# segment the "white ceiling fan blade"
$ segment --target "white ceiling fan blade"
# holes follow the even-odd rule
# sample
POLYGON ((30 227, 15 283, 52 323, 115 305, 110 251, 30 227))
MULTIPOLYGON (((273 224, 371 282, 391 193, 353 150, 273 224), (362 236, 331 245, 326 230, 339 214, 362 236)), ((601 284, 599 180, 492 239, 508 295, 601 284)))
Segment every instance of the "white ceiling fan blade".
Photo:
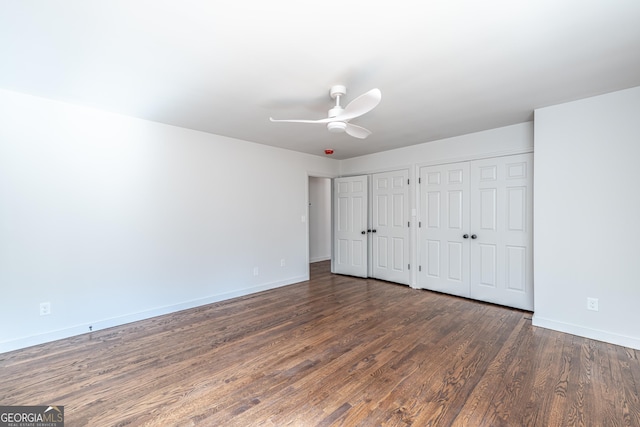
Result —
POLYGON ((349 123, 348 122, 345 131, 347 134, 353 137, 360 139, 364 139, 368 137, 371 133, 368 129, 349 123))
POLYGON ((374 109, 381 101, 381 92, 379 89, 375 88, 358 97, 352 101, 345 107, 343 112, 330 120, 345 121, 358 117, 374 109))
POLYGON ((310 120, 299 120, 295 119, 291 120, 287 119, 274 119, 270 117, 270 121, 273 122, 283 122, 304 123, 329 123, 327 122, 334 120, 332 119, 310 120))

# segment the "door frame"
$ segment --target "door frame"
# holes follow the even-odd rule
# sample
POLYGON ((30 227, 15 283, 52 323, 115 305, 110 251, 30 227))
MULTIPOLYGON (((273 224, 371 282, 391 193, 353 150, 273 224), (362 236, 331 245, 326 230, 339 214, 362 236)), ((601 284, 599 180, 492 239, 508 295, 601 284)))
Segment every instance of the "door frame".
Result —
POLYGON ((334 244, 333 239, 334 218, 333 211, 333 180, 337 176, 330 174, 307 171, 306 177, 305 198, 305 207, 304 212, 306 225, 305 229, 306 233, 305 239, 307 274, 307 281, 310 277, 310 217, 310 211, 309 207, 310 199, 310 178, 325 178, 330 180, 329 208, 330 210, 330 255, 331 270, 333 273, 333 258, 334 260, 333 247, 334 244))

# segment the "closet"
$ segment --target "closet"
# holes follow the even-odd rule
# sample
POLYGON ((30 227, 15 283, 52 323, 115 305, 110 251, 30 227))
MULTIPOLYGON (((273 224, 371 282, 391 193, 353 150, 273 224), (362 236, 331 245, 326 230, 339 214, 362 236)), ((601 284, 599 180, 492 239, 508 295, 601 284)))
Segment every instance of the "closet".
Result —
POLYGON ((423 167, 419 171, 419 189, 418 260, 417 285, 422 288, 533 311, 532 191, 533 154, 522 154, 479 160, 423 167))
POLYGON ((409 205, 409 170, 401 170, 352 177, 338 178, 334 179, 334 239, 333 272, 361 277, 370 277, 403 284, 410 284, 409 242, 410 238, 409 205))

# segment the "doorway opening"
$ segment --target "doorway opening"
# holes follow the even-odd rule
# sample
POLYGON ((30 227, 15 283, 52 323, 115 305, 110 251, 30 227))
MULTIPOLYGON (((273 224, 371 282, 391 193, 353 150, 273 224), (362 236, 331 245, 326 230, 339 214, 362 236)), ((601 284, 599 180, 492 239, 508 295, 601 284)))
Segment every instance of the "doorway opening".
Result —
POLYGON ((309 187, 308 192, 309 197, 308 202, 309 252, 309 263, 311 264, 331 260, 332 243, 331 202, 331 189, 332 181, 330 178, 309 176, 308 183, 309 187))

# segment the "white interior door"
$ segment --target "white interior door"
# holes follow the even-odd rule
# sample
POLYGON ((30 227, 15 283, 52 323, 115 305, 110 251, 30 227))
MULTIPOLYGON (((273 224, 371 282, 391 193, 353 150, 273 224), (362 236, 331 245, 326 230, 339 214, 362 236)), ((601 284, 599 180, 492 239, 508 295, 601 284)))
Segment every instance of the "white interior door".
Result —
POLYGON ((533 310, 532 229, 532 154, 519 155, 494 158, 471 162, 471 210, 470 231, 475 238, 471 240, 471 298, 528 310, 533 310))
POLYGON ((418 285, 423 288, 468 297, 470 296, 469 279, 469 239, 464 238, 469 229, 469 165, 465 162, 461 163, 424 167, 420 169, 420 224, 418 241, 421 261, 418 276, 418 285))
POLYGON ((334 180, 334 258, 333 266, 334 273, 363 277, 367 277, 367 233, 368 195, 367 176, 355 176, 357 177, 338 178, 334 180))
POLYGON ((409 170, 373 174, 372 179, 372 214, 370 232, 372 247, 372 277, 379 279, 408 285, 410 281, 409 258, 409 238, 410 234, 409 219, 409 170))

